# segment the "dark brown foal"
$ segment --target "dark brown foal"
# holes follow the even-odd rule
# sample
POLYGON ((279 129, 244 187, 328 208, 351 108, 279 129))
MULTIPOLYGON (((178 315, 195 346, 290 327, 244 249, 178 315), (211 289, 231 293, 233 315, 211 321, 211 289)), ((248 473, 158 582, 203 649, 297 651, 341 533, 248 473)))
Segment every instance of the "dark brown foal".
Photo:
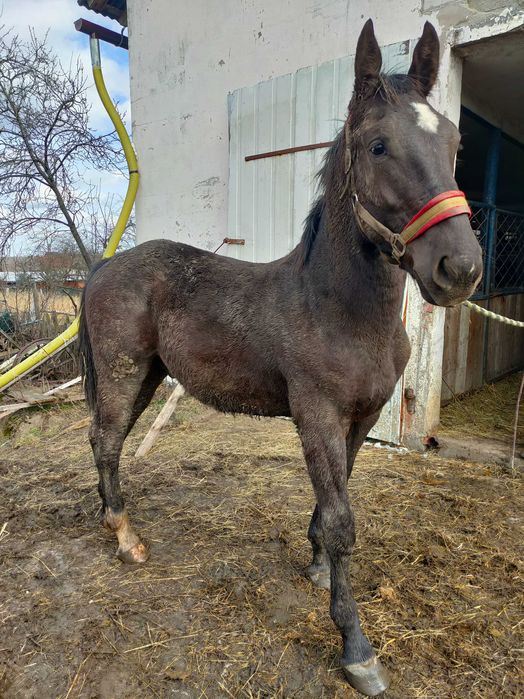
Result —
POLYGON ((452 176, 459 137, 457 129, 426 102, 438 71, 438 38, 428 23, 417 46, 408 75, 381 76, 381 53, 369 21, 359 37, 355 65, 355 85, 347 122, 328 153, 321 174, 322 194, 308 217, 302 242, 288 256, 265 265, 241 262, 167 240, 149 241, 112 259, 94 271, 85 289, 81 319, 81 349, 84 361, 86 395, 93 415, 90 438, 98 471, 105 525, 118 535, 118 556, 126 562, 143 563, 149 554, 129 523, 118 481, 119 456, 127 434, 166 374, 176 377, 190 394, 221 411, 267 416, 290 415, 297 425, 317 503, 309 530, 314 559, 307 573, 315 583, 331 589, 331 615, 343 638, 342 666, 351 685, 371 697, 387 688, 387 675, 362 631, 350 584, 349 563, 355 540, 354 521, 346 486, 357 452, 401 376, 409 356, 409 344, 400 316, 406 272, 415 278, 426 301, 439 305, 458 304, 472 293, 481 275, 481 252, 466 214, 467 208, 452 176), (429 224, 422 230, 422 213, 429 211, 429 224))

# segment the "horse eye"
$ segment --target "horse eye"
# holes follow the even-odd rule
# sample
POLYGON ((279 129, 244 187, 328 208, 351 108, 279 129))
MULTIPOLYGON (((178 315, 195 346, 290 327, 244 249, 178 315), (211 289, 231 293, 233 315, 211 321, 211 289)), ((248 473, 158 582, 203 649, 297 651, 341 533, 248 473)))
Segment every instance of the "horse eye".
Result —
POLYGON ((383 142, 376 142, 370 147, 370 151, 374 156, 378 156, 385 155, 386 153, 386 148, 383 142))

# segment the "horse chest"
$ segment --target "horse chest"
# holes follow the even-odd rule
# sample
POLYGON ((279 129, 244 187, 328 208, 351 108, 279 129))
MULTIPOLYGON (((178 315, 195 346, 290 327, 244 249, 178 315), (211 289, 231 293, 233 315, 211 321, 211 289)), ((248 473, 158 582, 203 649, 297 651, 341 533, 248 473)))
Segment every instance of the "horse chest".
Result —
POLYGON ((382 409, 391 396, 402 371, 404 363, 398 355, 394 347, 377 350, 368 347, 364 350, 351 348, 340 356, 340 373, 336 391, 337 399, 344 407, 346 412, 355 418, 364 417, 375 413, 382 409))

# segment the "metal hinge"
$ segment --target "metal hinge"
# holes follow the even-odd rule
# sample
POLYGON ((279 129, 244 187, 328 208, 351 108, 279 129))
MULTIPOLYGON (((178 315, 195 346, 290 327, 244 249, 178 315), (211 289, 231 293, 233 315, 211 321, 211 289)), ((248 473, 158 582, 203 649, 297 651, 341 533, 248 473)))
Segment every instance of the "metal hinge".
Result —
POLYGON ((406 409, 409 414, 414 414, 416 410, 416 396, 413 388, 407 387, 404 392, 404 396, 406 403, 406 409))

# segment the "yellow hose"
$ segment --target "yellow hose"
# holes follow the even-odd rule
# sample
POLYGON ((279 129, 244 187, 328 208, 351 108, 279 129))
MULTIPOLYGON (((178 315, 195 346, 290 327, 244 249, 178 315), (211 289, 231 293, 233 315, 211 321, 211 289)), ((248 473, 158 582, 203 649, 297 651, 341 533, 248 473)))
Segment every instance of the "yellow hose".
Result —
POLYGON ((108 258, 114 255, 129 220, 135 200, 139 182, 138 165, 134 149, 124 125, 107 92, 102 75, 98 40, 91 37, 90 41, 91 49, 91 57, 95 84, 100 98, 114 125, 122 145, 129 172, 129 179, 127 191, 121 211, 114 229, 103 254, 103 258, 108 258))
MULTIPOLYGON (((94 81, 101 100, 119 136, 127 162, 129 173, 129 180, 123 206, 114 229, 103 254, 103 258, 108 258, 114 255, 128 222, 136 196, 139 180, 137 160, 133 147, 124 125, 108 94, 102 75, 99 46, 98 40, 94 37, 90 38, 91 57, 94 81)), ((0 376, 0 392, 6 389, 16 381, 43 363, 52 356, 74 341, 78 333, 79 325, 78 316, 67 329, 55 338, 14 367, 0 376)))

